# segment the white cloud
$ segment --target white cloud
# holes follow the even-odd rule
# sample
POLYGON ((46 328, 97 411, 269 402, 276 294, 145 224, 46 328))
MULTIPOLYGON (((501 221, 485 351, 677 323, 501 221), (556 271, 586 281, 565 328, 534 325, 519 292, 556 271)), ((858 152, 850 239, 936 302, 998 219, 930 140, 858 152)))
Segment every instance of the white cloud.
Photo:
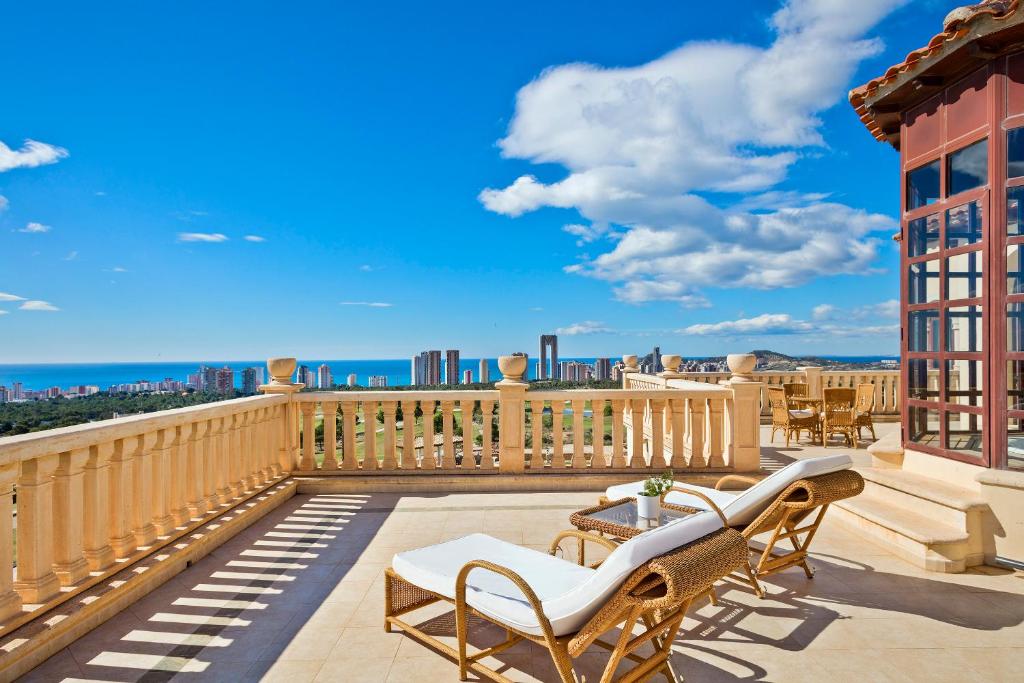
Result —
POLYGON ((763 314, 756 317, 716 323, 705 323, 691 325, 678 331, 683 334, 701 336, 773 335, 785 335, 809 333, 815 330, 815 326, 808 322, 794 319, 788 314, 763 314))
POLYGON ((371 265, 367 264, 363 264, 359 266, 359 270, 363 272, 372 272, 374 269, 371 265))
POLYGON ((0 301, 6 301, 4 302, 15 301, 24 301, 26 298, 22 297, 8 293, 0 292, 0 301))
POLYGON ((828 304, 821 304, 816 306, 812 310, 812 318, 815 320, 827 320, 833 317, 838 309, 834 305, 828 304))
POLYGON ((607 224, 593 223, 589 225, 579 224, 568 224, 562 227, 564 232, 578 237, 577 246, 582 246, 587 243, 593 242, 603 236, 608 232, 607 224))
POLYGON ((46 225, 36 222, 29 222, 25 227, 18 230, 18 232, 25 233, 46 233, 51 231, 51 226, 46 225))
POLYGON ((704 297, 698 294, 689 293, 688 287, 681 282, 670 280, 635 280, 627 282, 614 290, 616 299, 623 302, 637 304, 652 301, 675 301, 687 308, 705 308, 710 306, 710 302, 704 297))
POLYGON ((831 304, 822 304, 815 306, 812 310, 812 318, 817 321, 829 321, 852 320, 856 321, 886 319, 898 319, 900 314, 900 302, 895 298, 877 303, 862 305, 847 309, 841 308, 831 304))
POLYGON ((106 196, 106 192, 102 191, 96 191, 95 193, 94 191, 94 196, 101 197, 106 196))
POLYGON ((485 188, 478 197, 487 209, 513 217, 545 207, 576 209, 586 221, 562 228, 584 243, 595 241, 605 226, 623 226, 622 234, 608 233, 616 245, 605 253, 583 258, 567 270, 618 284, 617 296, 633 302, 696 296, 702 287, 794 287, 821 276, 870 273, 881 243, 872 233, 894 230, 896 220, 826 200, 826 192, 775 190, 808 147, 824 147, 819 114, 841 100, 858 63, 881 50, 880 43, 861 36, 904 0, 864 0, 853 4, 829 0, 789 0, 772 16, 773 42, 766 47, 720 41, 690 43, 637 67, 611 68, 575 63, 548 69, 518 91, 514 116, 500 148, 504 157, 564 166, 567 176, 550 184, 525 174, 503 188, 485 188), (703 197, 715 192, 715 204, 703 197))
POLYGON ((338 303, 345 306, 363 306, 377 308, 389 308, 393 306, 393 303, 377 302, 344 301, 338 303))
POLYGON ((79 254, 78 251, 72 250, 61 260, 68 261, 73 261, 77 259, 79 254))
POLYGON ((566 327, 560 327, 555 330, 555 334, 564 336, 585 335, 604 333, 611 333, 614 331, 601 322, 589 320, 572 324, 566 327))
POLYGON ((267 241, 264 237, 257 235, 245 235, 243 239, 246 241, 256 243, 261 243, 267 241))
POLYGON ((8 314, 8 311, 0 309, 0 315, 4 315, 8 314))
POLYGON ((48 302, 39 300, 31 300, 23 302, 19 307, 19 310, 32 311, 49 311, 47 312, 59 311, 60 309, 48 302))
POLYGON ((208 233, 188 232, 178 233, 178 242, 195 242, 218 243, 227 241, 228 237, 221 233, 208 233))
POLYGON ((2 211, 6 209, 9 205, 9 201, 7 198, 2 195, 0 195, 0 211, 2 211))
POLYGON ((120 273, 125 273, 129 270, 121 266, 115 266, 107 270, 106 268, 107 272, 120 273))
POLYGON ((55 163, 59 160, 68 156, 68 152, 66 149, 30 139, 26 139, 21 149, 17 150, 12 149, 0 141, 0 173, 18 168, 28 168, 55 163))

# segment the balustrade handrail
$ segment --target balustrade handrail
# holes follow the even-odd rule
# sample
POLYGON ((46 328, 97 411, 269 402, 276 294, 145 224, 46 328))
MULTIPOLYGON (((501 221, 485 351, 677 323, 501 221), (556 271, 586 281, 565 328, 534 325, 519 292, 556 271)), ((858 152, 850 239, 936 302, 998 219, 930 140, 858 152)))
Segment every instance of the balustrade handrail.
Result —
POLYGON ((499 394, 497 390, 370 390, 366 391, 327 391, 305 392, 293 394, 296 402, 318 402, 329 401, 333 402, 375 400, 379 401, 394 400, 414 401, 419 400, 441 400, 445 397, 449 400, 496 400, 499 394))
POLYGON ((690 386, 667 389, 580 389, 527 391, 526 396, 527 400, 557 400, 563 398, 569 399, 573 397, 587 399, 618 400, 649 399, 666 399, 686 397, 697 398, 721 398, 725 395, 730 393, 727 388, 695 382, 690 382, 690 386))
POLYGON ((176 427, 200 421, 225 417, 249 410, 287 403, 287 397, 280 394, 248 397, 127 416, 5 437, 0 437, 0 466, 52 454, 135 436, 143 432, 152 432, 176 427))

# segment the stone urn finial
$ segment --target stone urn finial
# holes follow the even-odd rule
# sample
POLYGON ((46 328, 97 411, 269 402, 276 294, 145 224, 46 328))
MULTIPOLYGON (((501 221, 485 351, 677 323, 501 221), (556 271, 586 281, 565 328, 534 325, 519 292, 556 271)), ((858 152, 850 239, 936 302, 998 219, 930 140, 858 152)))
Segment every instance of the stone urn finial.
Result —
POLYGON ((632 354, 622 356, 624 367, 623 372, 639 372, 638 357, 639 356, 632 354))
POLYGON ((753 381, 752 373, 756 366, 756 356, 751 353, 745 353, 741 354, 729 354, 727 357, 727 365, 732 374, 731 380, 735 381, 753 381))
POLYGON ((524 355, 505 355, 498 357, 498 363, 499 369, 503 376, 502 382, 507 383, 523 383, 525 374, 527 369, 527 357, 524 355))
POLYGON ((670 354, 663 354, 661 357, 662 363, 664 370, 662 374, 678 374, 682 359, 680 355, 670 354))
POLYGON ((291 384, 293 375, 295 371, 297 363, 297 358, 280 357, 268 359, 267 364, 268 370, 272 378, 272 384, 291 384))

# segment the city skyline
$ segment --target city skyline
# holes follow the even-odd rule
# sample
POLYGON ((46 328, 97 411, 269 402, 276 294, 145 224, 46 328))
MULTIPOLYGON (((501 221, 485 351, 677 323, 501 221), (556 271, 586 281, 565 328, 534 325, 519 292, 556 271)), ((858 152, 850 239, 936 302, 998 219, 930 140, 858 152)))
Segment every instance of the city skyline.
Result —
MULTIPOLYGON (((855 12, 815 0, 764 3, 738 15, 727 7, 566 3, 544 8, 546 22, 536 23, 537 6, 485 7, 446 19, 413 2, 400 8, 311 6, 281 17, 270 3, 251 3, 243 12, 182 2, 170 16, 148 6, 47 9, 21 4, 7 14, 12 25, 46 25, 53 38, 80 57, 71 68, 60 68, 45 54, 9 71, 11 92, 24 93, 0 127, 0 363, 148 361, 269 356, 399 358, 444 342, 475 358, 533 348, 540 331, 555 331, 577 356, 614 356, 657 343, 696 356, 757 348, 779 348, 789 353, 893 354, 898 347, 898 263, 890 236, 898 210, 897 157, 867 136, 844 99, 847 90, 917 47, 911 25, 938 24, 951 5, 925 0, 874 0, 855 12), (697 87, 690 63, 715 64, 714 79, 730 86, 704 93, 698 110, 677 94, 697 87), (293 254, 315 254, 327 267, 316 270, 293 254), (482 238, 500 247, 465 255, 482 238), (738 80, 736 70, 757 63, 738 80)), ((0 59, 32 53, 31 34, 14 32, 0 49, 0 59)))

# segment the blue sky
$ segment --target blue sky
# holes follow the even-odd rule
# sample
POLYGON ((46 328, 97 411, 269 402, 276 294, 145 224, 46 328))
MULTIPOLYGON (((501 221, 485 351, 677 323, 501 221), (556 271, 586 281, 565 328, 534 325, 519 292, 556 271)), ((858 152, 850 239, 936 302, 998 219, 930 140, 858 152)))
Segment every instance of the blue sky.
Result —
POLYGON ((459 348, 472 357, 535 349, 537 334, 560 330, 563 355, 617 355, 660 347, 691 356, 767 347, 793 353, 896 353, 898 265, 892 242, 898 198, 897 152, 871 139, 846 102, 845 93, 927 41, 955 2, 768 0, 743 4, 646 2, 404 3, 17 3, 5 10, 0 135, 0 362, 183 360, 287 356, 339 358, 402 357, 425 348, 459 348))

